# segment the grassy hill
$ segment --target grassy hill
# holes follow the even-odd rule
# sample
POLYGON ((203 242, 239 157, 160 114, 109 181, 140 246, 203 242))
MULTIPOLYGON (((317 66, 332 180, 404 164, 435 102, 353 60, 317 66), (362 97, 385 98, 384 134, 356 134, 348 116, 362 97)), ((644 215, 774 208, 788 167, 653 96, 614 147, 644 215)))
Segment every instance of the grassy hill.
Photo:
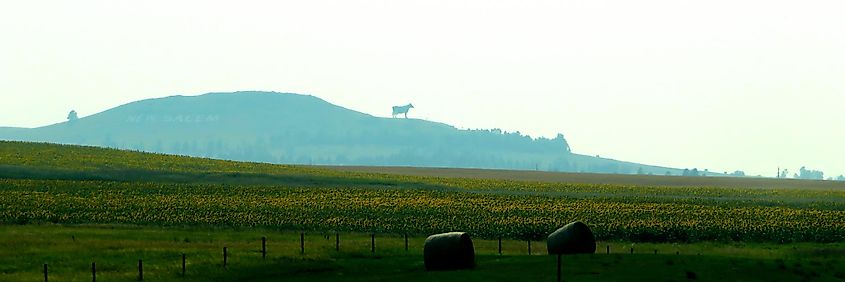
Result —
POLYGON ((381 118, 343 108, 313 96, 284 93, 260 92, 237 92, 233 93, 213 93, 197 96, 178 96, 137 101, 73 121, 36 128, 0 128, 0 139, 85 145, 233 160, 291 164, 442 167, 485 168, 580 172, 680 174, 680 170, 574 154, 562 135, 552 139, 538 138, 495 130, 461 130, 449 125, 424 120, 381 118))
POLYGON ((11 141, 0 141, 0 178, 46 179, 121 180, 151 180, 195 182, 199 179, 229 181, 235 178, 239 181, 285 184, 293 178, 307 178, 316 184, 332 181, 330 177, 346 182, 356 179, 373 182, 398 181, 412 179, 412 183, 419 183, 434 179, 486 179, 513 182, 613 185, 623 185, 643 187, 694 187, 702 191, 725 188, 768 190, 772 189, 805 190, 845 190, 845 182, 815 180, 725 177, 695 177, 652 175, 626 175, 587 173, 548 172, 538 171, 481 169, 361 166, 322 166, 288 165, 253 162, 244 162, 87 146, 11 141))

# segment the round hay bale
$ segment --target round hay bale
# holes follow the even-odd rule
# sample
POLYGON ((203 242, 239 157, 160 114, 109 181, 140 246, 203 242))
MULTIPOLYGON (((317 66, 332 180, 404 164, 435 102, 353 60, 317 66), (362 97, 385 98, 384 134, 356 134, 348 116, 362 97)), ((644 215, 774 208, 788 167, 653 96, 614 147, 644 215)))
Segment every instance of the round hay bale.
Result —
POLYGON ((429 271, 434 270, 447 270, 470 269, 475 267, 474 252, 473 244, 469 234, 462 232, 451 232, 432 235, 425 240, 424 251, 424 257, 425 269, 429 271))
POLYGON ((595 253, 596 249, 596 242, 593 234, 588 226, 580 221, 575 221, 564 226, 558 229, 549 235, 547 239, 547 249, 549 254, 582 254, 595 253))

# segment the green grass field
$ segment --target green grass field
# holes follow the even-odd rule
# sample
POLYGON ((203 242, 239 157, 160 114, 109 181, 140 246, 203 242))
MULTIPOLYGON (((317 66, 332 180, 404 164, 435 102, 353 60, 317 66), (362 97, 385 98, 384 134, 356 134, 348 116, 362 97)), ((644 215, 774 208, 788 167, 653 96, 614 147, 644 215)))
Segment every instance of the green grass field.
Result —
MULTIPOLYGON (((36 281, 44 277, 41 271, 44 263, 48 264, 50 281, 91 281, 91 262, 97 263, 97 278, 101 281, 130 281, 138 278, 137 262, 143 260, 145 281, 349 281, 553 281, 556 277, 556 257, 546 255, 544 242, 532 242, 532 255, 528 256, 527 241, 503 240, 503 255, 498 255, 498 241, 474 239, 478 268, 473 270, 441 272, 425 272, 422 260, 423 237, 409 237, 409 251, 404 250, 404 237, 397 235, 376 235, 376 253, 371 252, 370 234, 340 233, 340 251, 335 251, 336 235, 329 233, 305 233, 305 254, 300 253, 300 236, 297 232, 255 229, 168 228, 102 225, 8 225, 0 227, 0 272, 4 281, 36 281), (260 237, 267 237, 267 257, 262 259, 260 237), (186 274, 182 277, 181 254, 186 254, 186 274), (227 267, 223 266, 223 247, 227 248, 227 267)), ((703 281, 739 280, 744 281, 833 281, 845 279, 845 266, 842 262, 845 244, 826 244, 808 243, 790 244, 696 243, 690 244, 599 242, 599 251, 594 255, 567 256, 563 258, 562 273, 566 281, 683 281, 691 277, 703 281), (611 246, 611 254, 606 254, 606 246, 611 246)))
POLYGON ((49 264, 51 281, 90 281, 91 263, 96 262, 100 281, 125 281, 137 278, 137 259, 144 259, 145 280, 244 281, 308 280, 379 281, 554 280, 555 257, 545 255, 543 238, 554 229, 575 219, 588 223, 600 242, 597 255, 565 256, 564 275, 568 280, 646 280, 845 281, 842 259, 845 247, 845 182, 704 177, 620 176, 485 170, 289 166, 223 161, 85 147, 0 141, 0 281, 29 281, 41 279, 43 263, 49 264), (422 268, 422 243, 428 234, 458 230, 470 232, 475 240, 478 266, 476 270, 428 273, 422 268), (268 258, 260 259, 260 237, 268 237, 268 258), (306 253, 299 254, 299 231, 306 234, 306 253), (181 277, 181 253, 188 255, 188 272, 181 277), (229 266, 222 267, 222 247, 229 249, 229 266), (370 233, 377 234, 376 254, 370 252, 370 233), (341 234, 341 252, 335 251, 333 235, 341 234), (410 234, 410 250, 405 252, 402 234, 410 234), (498 255, 497 239, 504 237, 504 255, 498 255), (527 256, 527 240, 533 240, 534 255, 527 256), (604 254, 606 245, 611 245, 612 255, 604 254))

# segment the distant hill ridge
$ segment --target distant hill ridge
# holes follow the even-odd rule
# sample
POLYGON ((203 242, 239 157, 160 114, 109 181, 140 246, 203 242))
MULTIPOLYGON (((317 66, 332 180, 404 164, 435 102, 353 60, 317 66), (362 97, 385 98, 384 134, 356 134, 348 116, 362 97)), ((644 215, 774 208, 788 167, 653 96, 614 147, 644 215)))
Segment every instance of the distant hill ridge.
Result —
POLYGON ((573 154, 562 134, 552 139, 534 138, 516 133, 508 133, 497 130, 462 130, 446 124, 417 119, 381 118, 334 105, 314 96, 289 93, 245 91, 230 93, 212 93, 196 96, 174 96, 136 101, 76 120, 31 129, 17 128, 0 128, 0 139, 88 145, 153 152, 233 160, 292 164, 449 167, 536 170, 578 172, 680 174, 680 170, 573 154))

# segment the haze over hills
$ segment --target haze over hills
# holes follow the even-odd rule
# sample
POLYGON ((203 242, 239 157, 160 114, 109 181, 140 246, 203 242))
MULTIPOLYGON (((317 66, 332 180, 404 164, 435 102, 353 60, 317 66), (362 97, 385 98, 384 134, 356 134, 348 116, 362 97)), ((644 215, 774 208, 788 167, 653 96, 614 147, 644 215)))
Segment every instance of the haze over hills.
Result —
POLYGON ((233 160, 293 164, 448 167, 536 170, 577 172, 681 174, 681 170, 612 160, 572 153, 562 133, 553 139, 532 137, 498 130, 462 130, 446 124, 416 119, 376 117, 334 105, 314 96, 284 93, 250 91, 230 93, 212 93, 196 96, 175 96, 137 101, 75 120, 37 128, 0 128, 0 139, 99 146, 153 152, 233 160))

